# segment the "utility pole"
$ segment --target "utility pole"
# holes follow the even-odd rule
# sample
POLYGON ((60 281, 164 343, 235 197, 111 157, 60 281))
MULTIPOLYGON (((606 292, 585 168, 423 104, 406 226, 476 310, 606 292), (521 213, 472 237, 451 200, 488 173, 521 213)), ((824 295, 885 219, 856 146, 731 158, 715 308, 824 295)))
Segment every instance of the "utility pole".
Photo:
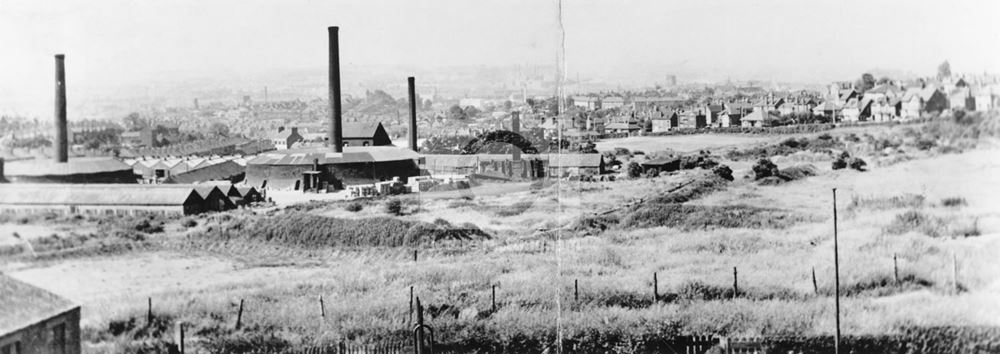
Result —
POLYGON ((840 326, 840 303, 839 280, 839 261, 837 220, 836 197, 836 188, 833 188, 833 210, 834 232, 834 250, 835 272, 835 303, 836 325, 835 348, 835 354, 840 354, 839 349, 841 333, 840 326))

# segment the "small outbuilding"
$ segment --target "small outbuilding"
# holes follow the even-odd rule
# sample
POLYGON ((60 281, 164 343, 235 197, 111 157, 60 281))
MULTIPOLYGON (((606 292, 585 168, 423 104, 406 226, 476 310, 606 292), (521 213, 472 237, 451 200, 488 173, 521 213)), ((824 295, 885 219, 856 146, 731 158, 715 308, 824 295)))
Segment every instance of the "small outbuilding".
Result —
POLYGON ((42 353, 81 354, 80 317, 80 306, 45 290, 23 282, 6 275, 0 274, 0 354, 27 354, 42 353))

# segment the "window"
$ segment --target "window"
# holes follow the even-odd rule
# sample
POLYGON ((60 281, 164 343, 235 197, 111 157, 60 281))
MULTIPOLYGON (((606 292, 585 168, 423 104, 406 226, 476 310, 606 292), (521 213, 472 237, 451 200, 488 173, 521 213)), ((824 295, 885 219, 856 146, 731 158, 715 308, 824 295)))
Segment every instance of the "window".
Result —
POLYGON ((20 340, 15 342, 1 346, 0 347, 0 354, 20 354, 22 353, 20 340))
POLYGON ((63 322, 52 327, 52 339, 51 343, 52 347, 52 353, 57 353, 62 354, 66 353, 67 346, 66 343, 66 326, 63 322))

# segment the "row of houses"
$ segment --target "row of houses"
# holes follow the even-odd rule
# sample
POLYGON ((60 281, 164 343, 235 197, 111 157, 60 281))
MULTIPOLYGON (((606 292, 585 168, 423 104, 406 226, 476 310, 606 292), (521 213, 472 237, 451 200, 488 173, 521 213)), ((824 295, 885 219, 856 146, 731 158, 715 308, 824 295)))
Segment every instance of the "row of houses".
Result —
POLYGON ((220 139, 209 139, 186 143, 176 144, 160 147, 142 147, 130 148, 126 147, 121 150, 120 156, 125 157, 158 156, 178 156, 197 155, 201 156, 212 155, 222 155, 239 154, 250 155, 274 149, 273 145, 268 140, 253 140, 242 138, 224 138, 220 139))
POLYGON ((192 184, 175 184, 154 185, 142 184, 0 184, 0 213, 16 213, 52 212, 68 214, 119 215, 157 214, 164 215, 189 215, 212 211, 221 211, 228 210, 263 200, 263 196, 255 188, 230 185, 192 184))

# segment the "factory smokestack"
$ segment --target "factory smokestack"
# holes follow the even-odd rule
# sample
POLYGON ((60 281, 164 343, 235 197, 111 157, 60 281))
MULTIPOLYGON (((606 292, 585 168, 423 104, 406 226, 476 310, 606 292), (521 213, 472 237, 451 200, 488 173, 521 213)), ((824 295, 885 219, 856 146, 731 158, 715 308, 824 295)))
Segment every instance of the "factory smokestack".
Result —
MULTIPOLYGON (((521 112, 515 111, 511 111, 511 131, 515 134, 519 136, 520 134, 520 124, 519 113, 521 112)), ((513 152, 513 161, 520 161, 520 152, 521 152, 519 147, 514 147, 513 152)))
POLYGON ((54 154, 55 162, 60 163, 64 163, 68 162, 68 144, 66 90, 65 74, 64 59, 66 57, 62 54, 55 54, 56 72, 55 114, 56 135, 54 145, 54 154))
POLYGON ((329 41, 329 95, 331 120, 329 130, 329 142, 332 146, 334 152, 342 152, 343 145, 341 99, 341 85, 339 55, 339 45, 338 26, 328 27, 329 41))
POLYGON ((417 134, 417 106, 415 88, 415 77, 408 77, 408 88, 410 108, 409 133, 409 146, 413 151, 418 152, 419 148, 417 142, 418 135, 417 134))

